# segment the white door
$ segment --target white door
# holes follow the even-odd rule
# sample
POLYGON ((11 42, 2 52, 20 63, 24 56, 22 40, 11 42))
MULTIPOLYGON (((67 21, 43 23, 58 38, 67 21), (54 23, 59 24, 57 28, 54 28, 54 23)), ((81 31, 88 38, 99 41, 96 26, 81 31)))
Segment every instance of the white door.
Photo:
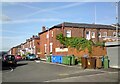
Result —
POLYGON ((86 39, 89 40, 90 40, 90 31, 86 31, 86 39))

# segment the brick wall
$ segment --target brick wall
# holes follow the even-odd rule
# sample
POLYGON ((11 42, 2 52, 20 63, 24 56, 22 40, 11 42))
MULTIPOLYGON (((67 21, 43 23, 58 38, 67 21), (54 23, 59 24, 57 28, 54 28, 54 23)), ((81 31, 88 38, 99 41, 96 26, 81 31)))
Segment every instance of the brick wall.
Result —
MULTIPOLYGON (((95 38, 92 38, 92 40, 96 42, 98 40, 97 37, 98 32, 101 32, 101 35, 103 35, 103 32, 107 32, 108 37, 109 36, 113 36, 113 32, 116 30, 104 29, 100 29, 98 30, 94 28, 85 28, 87 29, 82 28, 64 27, 63 30, 64 28, 64 33, 62 29, 63 28, 54 28, 49 30, 49 39, 46 37, 48 33, 48 31, 47 31, 43 33, 39 34, 40 38, 40 49, 41 53, 40 56, 41 58, 45 58, 46 57, 45 54, 45 43, 47 46, 47 50, 46 54, 49 54, 50 49, 49 45, 50 47, 49 43, 53 43, 52 52, 53 55, 62 55, 73 54, 77 56, 82 56, 84 54, 88 54, 88 51, 87 50, 79 52, 78 52, 75 50, 68 49, 70 50, 67 52, 57 52, 56 53, 55 48, 60 48, 60 46, 62 46, 58 40, 56 40, 56 35, 60 34, 61 33, 65 34, 63 35, 66 36, 66 32, 67 30, 71 30, 71 36, 74 37, 85 37, 86 39, 86 31, 95 32, 95 38), (53 38, 52 35, 52 31, 53 33, 53 38)), ((95 48, 93 48, 93 56, 97 56, 106 55, 106 48, 102 49, 104 48, 97 47, 95 48)), ((100 39, 99 37, 99 41, 103 41, 103 40, 102 36, 100 39)), ((89 36, 92 37, 92 35, 89 36)))
POLYGON ((90 56, 105 56, 107 54, 106 47, 102 48, 104 47, 93 47, 91 55, 90 53, 89 53, 87 49, 80 51, 77 50, 72 48, 69 48, 68 55, 75 54, 73 55, 80 57, 85 55, 83 54, 86 54, 90 56))
POLYGON ((11 54, 13 55, 17 55, 18 51, 18 48, 14 47, 11 49, 11 54))

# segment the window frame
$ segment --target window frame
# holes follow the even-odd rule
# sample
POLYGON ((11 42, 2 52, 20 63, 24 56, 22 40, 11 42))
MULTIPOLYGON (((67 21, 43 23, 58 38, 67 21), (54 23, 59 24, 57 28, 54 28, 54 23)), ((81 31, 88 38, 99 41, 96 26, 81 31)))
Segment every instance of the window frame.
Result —
POLYGON ((103 36, 101 37, 107 37, 107 32, 103 32, 103 36))
POLYGON ((91 37, 94 38, 95 38, 95 32, 91 32, 91 37))
POLYGON ((71 36, 72 33, 71 32, 73 31, 69 30, 66 30, 66 37, 71 37, 72 35, 71 36))

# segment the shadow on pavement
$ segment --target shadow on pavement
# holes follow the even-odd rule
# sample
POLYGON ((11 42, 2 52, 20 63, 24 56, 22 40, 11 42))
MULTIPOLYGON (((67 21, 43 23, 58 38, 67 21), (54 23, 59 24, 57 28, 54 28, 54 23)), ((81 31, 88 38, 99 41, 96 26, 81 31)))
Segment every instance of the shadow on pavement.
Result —
POLYGON ((17 67, 27 65, 29 63, 18 63, 17 66, 15 66, 4 64, 2 66, 2 70, 10 70, 11 68, 14 69, 17 67))

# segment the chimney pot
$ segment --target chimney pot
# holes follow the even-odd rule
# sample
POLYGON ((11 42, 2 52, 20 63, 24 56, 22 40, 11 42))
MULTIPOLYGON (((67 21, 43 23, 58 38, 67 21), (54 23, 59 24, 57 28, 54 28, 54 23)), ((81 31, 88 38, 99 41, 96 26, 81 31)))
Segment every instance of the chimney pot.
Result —
POLYGON ((42 32, 46 31, 46 27, 44 25, 42 28, 42 32))

